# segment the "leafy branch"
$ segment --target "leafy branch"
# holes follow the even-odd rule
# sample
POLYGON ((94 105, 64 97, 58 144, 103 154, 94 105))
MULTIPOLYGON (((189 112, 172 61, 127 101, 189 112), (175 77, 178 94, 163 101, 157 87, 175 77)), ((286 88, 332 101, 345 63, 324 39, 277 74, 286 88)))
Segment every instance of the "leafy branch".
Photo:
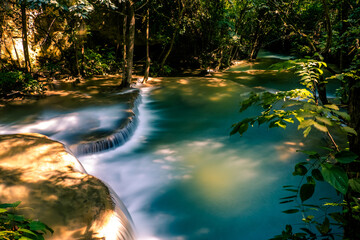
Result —
MULTIPOLYGON (((242 135, 248 130, 249 126, 268 124, 269 128, 280 127, 286 130, 287 124, 298 122, 298 130, 302 131, 305 138, 313 128, 326 134, 332 144, 331 148, 326 147, 327 153, 323 154, 313 151, 300 151, 307 155, 307 160, 296 164, 292 175, 302 177, 298 187, 290 186, 284 186, 285 190, 292 193, 292 195, 281 198, 279 204, 292 203, 297 203, 296 207, 283 212, 289 214, 301 212, 305 223, 315 225, 323 239, 333 238, 335 234, 329 226, 333 224, 343 225, 345 212, 359 213, 360 206, 357 199, 342 205, 344 211, 327 214, 326 209, 330 206, 338 206, 338 203, 326 203, 322 206, 303 203, 312 197, 315 191, 316 181, 324 181, 328 183, 337 191, 345 196, 349 192, 360 192, 360 185, 359 176, 352 174, 349 170, 352 163, 358 162, 358 155, 346 149, 340 149, 329 131, 333 129, 339 129, 346 135, 357 135, 356 131, 348 125, 351 116, 334 104, 328 104, 320 105, 317 98, 319 84, 326 84, 322 77, 323 72, 320 67, 326 67, 325 63, 309 59, 289 60, 271 67, 281 70, 295 69, 297 74, 301 77, 300 82, 307 89, 296 89, 288 91, 254 93, 250 93, 249 97, 240 103, 240 112, 245 111, 252 106, 260 106, 263 110, 258 116, 250 117, 232 125, 231 135, 238 133, 242 135), (315 220, 314 216, 305 214, 310 210, 321 210, 325 210, 324 221, 315 220), (338 223, 330 222, 329 217, 333 220, 338 223)), ((284 232, 272 239, 318 239, 316 234, 307 228, 301 228, 302 232, 293 234, 291 225, 287 225, 284 232)))
POLYGON ((54 232, 50 227, 43 223, 39 221, 28 219, 21 215, 18 215, 15 213, 17 208, 21 202, 20 201, 10 204, 6 203, 4 204, 0 204, 0 239, 9 240, 17 239, 22 240, 44 240, 43 235, 48 232, 52 233, 54 232))

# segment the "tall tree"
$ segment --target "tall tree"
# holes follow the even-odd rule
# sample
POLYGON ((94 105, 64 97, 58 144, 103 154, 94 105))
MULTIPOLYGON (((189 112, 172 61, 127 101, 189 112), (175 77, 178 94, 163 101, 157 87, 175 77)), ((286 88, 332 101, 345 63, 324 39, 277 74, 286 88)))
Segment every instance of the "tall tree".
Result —
POLYGON ((25 66, 25 71, 27 72, 31 72, 31 65, 29 53, 28 35, 27 24, 27 16, 26 12, 27 8, 27 0, 22 0, 20 1, 21 13, 22 31, 22 39, 24 56, 25 66))
POLYGON ((122 81, 121 83, 121 87, 125 88, 130 86, 132 78, 133 64, 134 49, 135 33, 135 9, 134 2, 131 0, 127 0, 126 5, 126 12, 128 21, 125 22, 127 22, 126 43, 126 68, 122 70, 125 71, 125 76, 122 81))
POLYGON ((177 1, 178 5, 178 10, 177 17, 175 21, 175 24, 173 32, 168 49, 165 54, 161 61, 160 66, 160 72, 162 72, 167 59, 169 56, 172 50, 178 33, 180 28, 182 19, 184 16, 185 8, 186 4, 185 0, 179 0, 177 1))
POLYGON ((149 1, 147 1, 147 5, 146 20, 146 57, 145 70, 144 74, 143 83, 146 83, 149 77, 151 59, 150 61, 149 43, 150 21, 150 6, 149 1))

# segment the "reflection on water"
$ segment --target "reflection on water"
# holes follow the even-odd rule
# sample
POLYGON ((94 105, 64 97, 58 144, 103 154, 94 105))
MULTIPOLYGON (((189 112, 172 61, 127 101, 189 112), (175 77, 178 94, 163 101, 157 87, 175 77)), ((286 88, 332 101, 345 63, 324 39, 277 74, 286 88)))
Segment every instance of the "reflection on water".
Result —
MULTIPOLYGON (((287 208, 277 203, 283 193, 280 186, 294 182, 289 169, 299 156, 289 147, 298 148, 303 144, 296 140, 297 133, 293 128, 288 132, 276 128, 270 132, 264 127, 249 129, 249 133, 242 137, 229 135, 231 124, 239 119, 238 109, 240 97, 254 88, 217 77, 215 78, 162 78, 161 88, 155 89, 149 95, 144 97, 144 103, 140 108, 140 122, 139 129, 130 143, 110 152, 80 158, 86 169, 112 185, 127 205, 137 227, 139 239, 267 239, 280 232, 285 223, 298 221, 298 216, 287 215, 280 213, 287 208)), ((254 114, 255 109, 246 114, 254 114)))
MULTIPOLYGON (((139 107, 139 125, 130 141, 115 150, 79 157, 87 171, 105 181, 115 190, 128 208, 137 229, 139 240, 200 240, 267 239, 281 232, 286 223, 298 222, 300 216, 282 214, 289 206, 279 205, 279 198, 287 194, 282 191, 282 185, 297 184, 299 179, 291 176, 291 169, 295 161, 303 158, 295 151, 303 146, 295 127, 290 126, 288 130, 276 129, 268 130, 266 126, 252 128, 242 137, 229 135, 233 123, 245 117, 256 114, 260 109, 252 108, 243 113, 238 113, 239 101, 251 91, 262 91, 266 89, 283 90, 290 89, 298 82, 292 73, 282 73, 266 70, 266 66, 279 60, 270 58, 259 60, 260 64, 248 63, 233 67, 228 71, 211 77, 161 78, 155 83, 160 87, 152 89, 142 89, 143 100, 139 107)), ((0 125, 0 131, 43 131, 43 126, 47 125, 46 130, 51 131, 51 135, 69 143, 91 129, 112 128, 119 119, 123 118, 123 104, 113 99, 113 103, 91 108, 82 108, 61 114, 39 114, 20 124, 16 121, 0 125)), ((21 119, 25 119, 29 114, 24 114, 21 119)), ((14 111, 13 116, 20 116, 14 111)))

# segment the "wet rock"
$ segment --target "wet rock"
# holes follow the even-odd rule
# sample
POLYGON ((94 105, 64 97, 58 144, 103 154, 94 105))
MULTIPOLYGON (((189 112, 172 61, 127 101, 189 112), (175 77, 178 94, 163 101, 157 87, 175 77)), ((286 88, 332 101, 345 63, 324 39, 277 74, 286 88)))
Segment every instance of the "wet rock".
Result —
POLYGON ((25 216, 34 219, 38 219, 51 227, 55 231, 53 235, 47 234, 44 239, 107 239, 134 239, 131 220, 125 208, 116 203, 116 195, 99 179, 87 174, 75 157, 67 152, 63 144, 52 140, 41 134, 17 134, 13 135, 0 135, 0 198, 2 203, 11 203, 17 201, 22 201, 20 207, 27 207, 20 210, 25 216))

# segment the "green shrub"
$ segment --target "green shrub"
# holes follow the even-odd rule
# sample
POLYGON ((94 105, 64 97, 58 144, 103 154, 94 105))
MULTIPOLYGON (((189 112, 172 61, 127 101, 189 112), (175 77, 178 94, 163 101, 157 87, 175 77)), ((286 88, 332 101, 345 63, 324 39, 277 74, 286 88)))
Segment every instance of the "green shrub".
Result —
POLYGON ((0 72, 0 94, 7 94, 12 92, 13 91, 19 91, 29 93, 42 93, 44 89, 43 85, 41 84, 30 75, 32 74, 26 74, 20 71, 16 71, 12 72, 0 72))
POLYGON ((10 204, 0 204, 0 239, 9 240, 17 239, 24 240, 42 240, 44 239, 43 235, 47 232, 53 233, 53 230, 45 224, 39 221, 35 221, 30 219, 28 219, 21 215, 16 215, 16 209, 20 203, 20 201, 10 204))
POLYGON ((0 73, 0 92, 3 93, 8 93, 12 91, 18 91, 22 89, 23 84, 24 76, 22 72, 18 71, 19 72, 12 72, 0 73))
POLYGON ((156 62, 155 62, 151 65, 150 72, 150 76, 154 77, 163 76, 170 76, 173 72, 174 74, 174 69, 168 65, 164 65, 162 69, 161 68, 160 64, 159 64, 156 62))
POLYGON ((102 50, 96 49, 97 50, 90 49, 86 49, 84 55, 84 61, 82 65, 82 70, 84 75, 86 76, 99 75, 103 75, 109 73, 113 73, 117 71, 120 67, 120 65, 119 61, 117 61, 114 50, 108 49, 100 49, 102 50))

